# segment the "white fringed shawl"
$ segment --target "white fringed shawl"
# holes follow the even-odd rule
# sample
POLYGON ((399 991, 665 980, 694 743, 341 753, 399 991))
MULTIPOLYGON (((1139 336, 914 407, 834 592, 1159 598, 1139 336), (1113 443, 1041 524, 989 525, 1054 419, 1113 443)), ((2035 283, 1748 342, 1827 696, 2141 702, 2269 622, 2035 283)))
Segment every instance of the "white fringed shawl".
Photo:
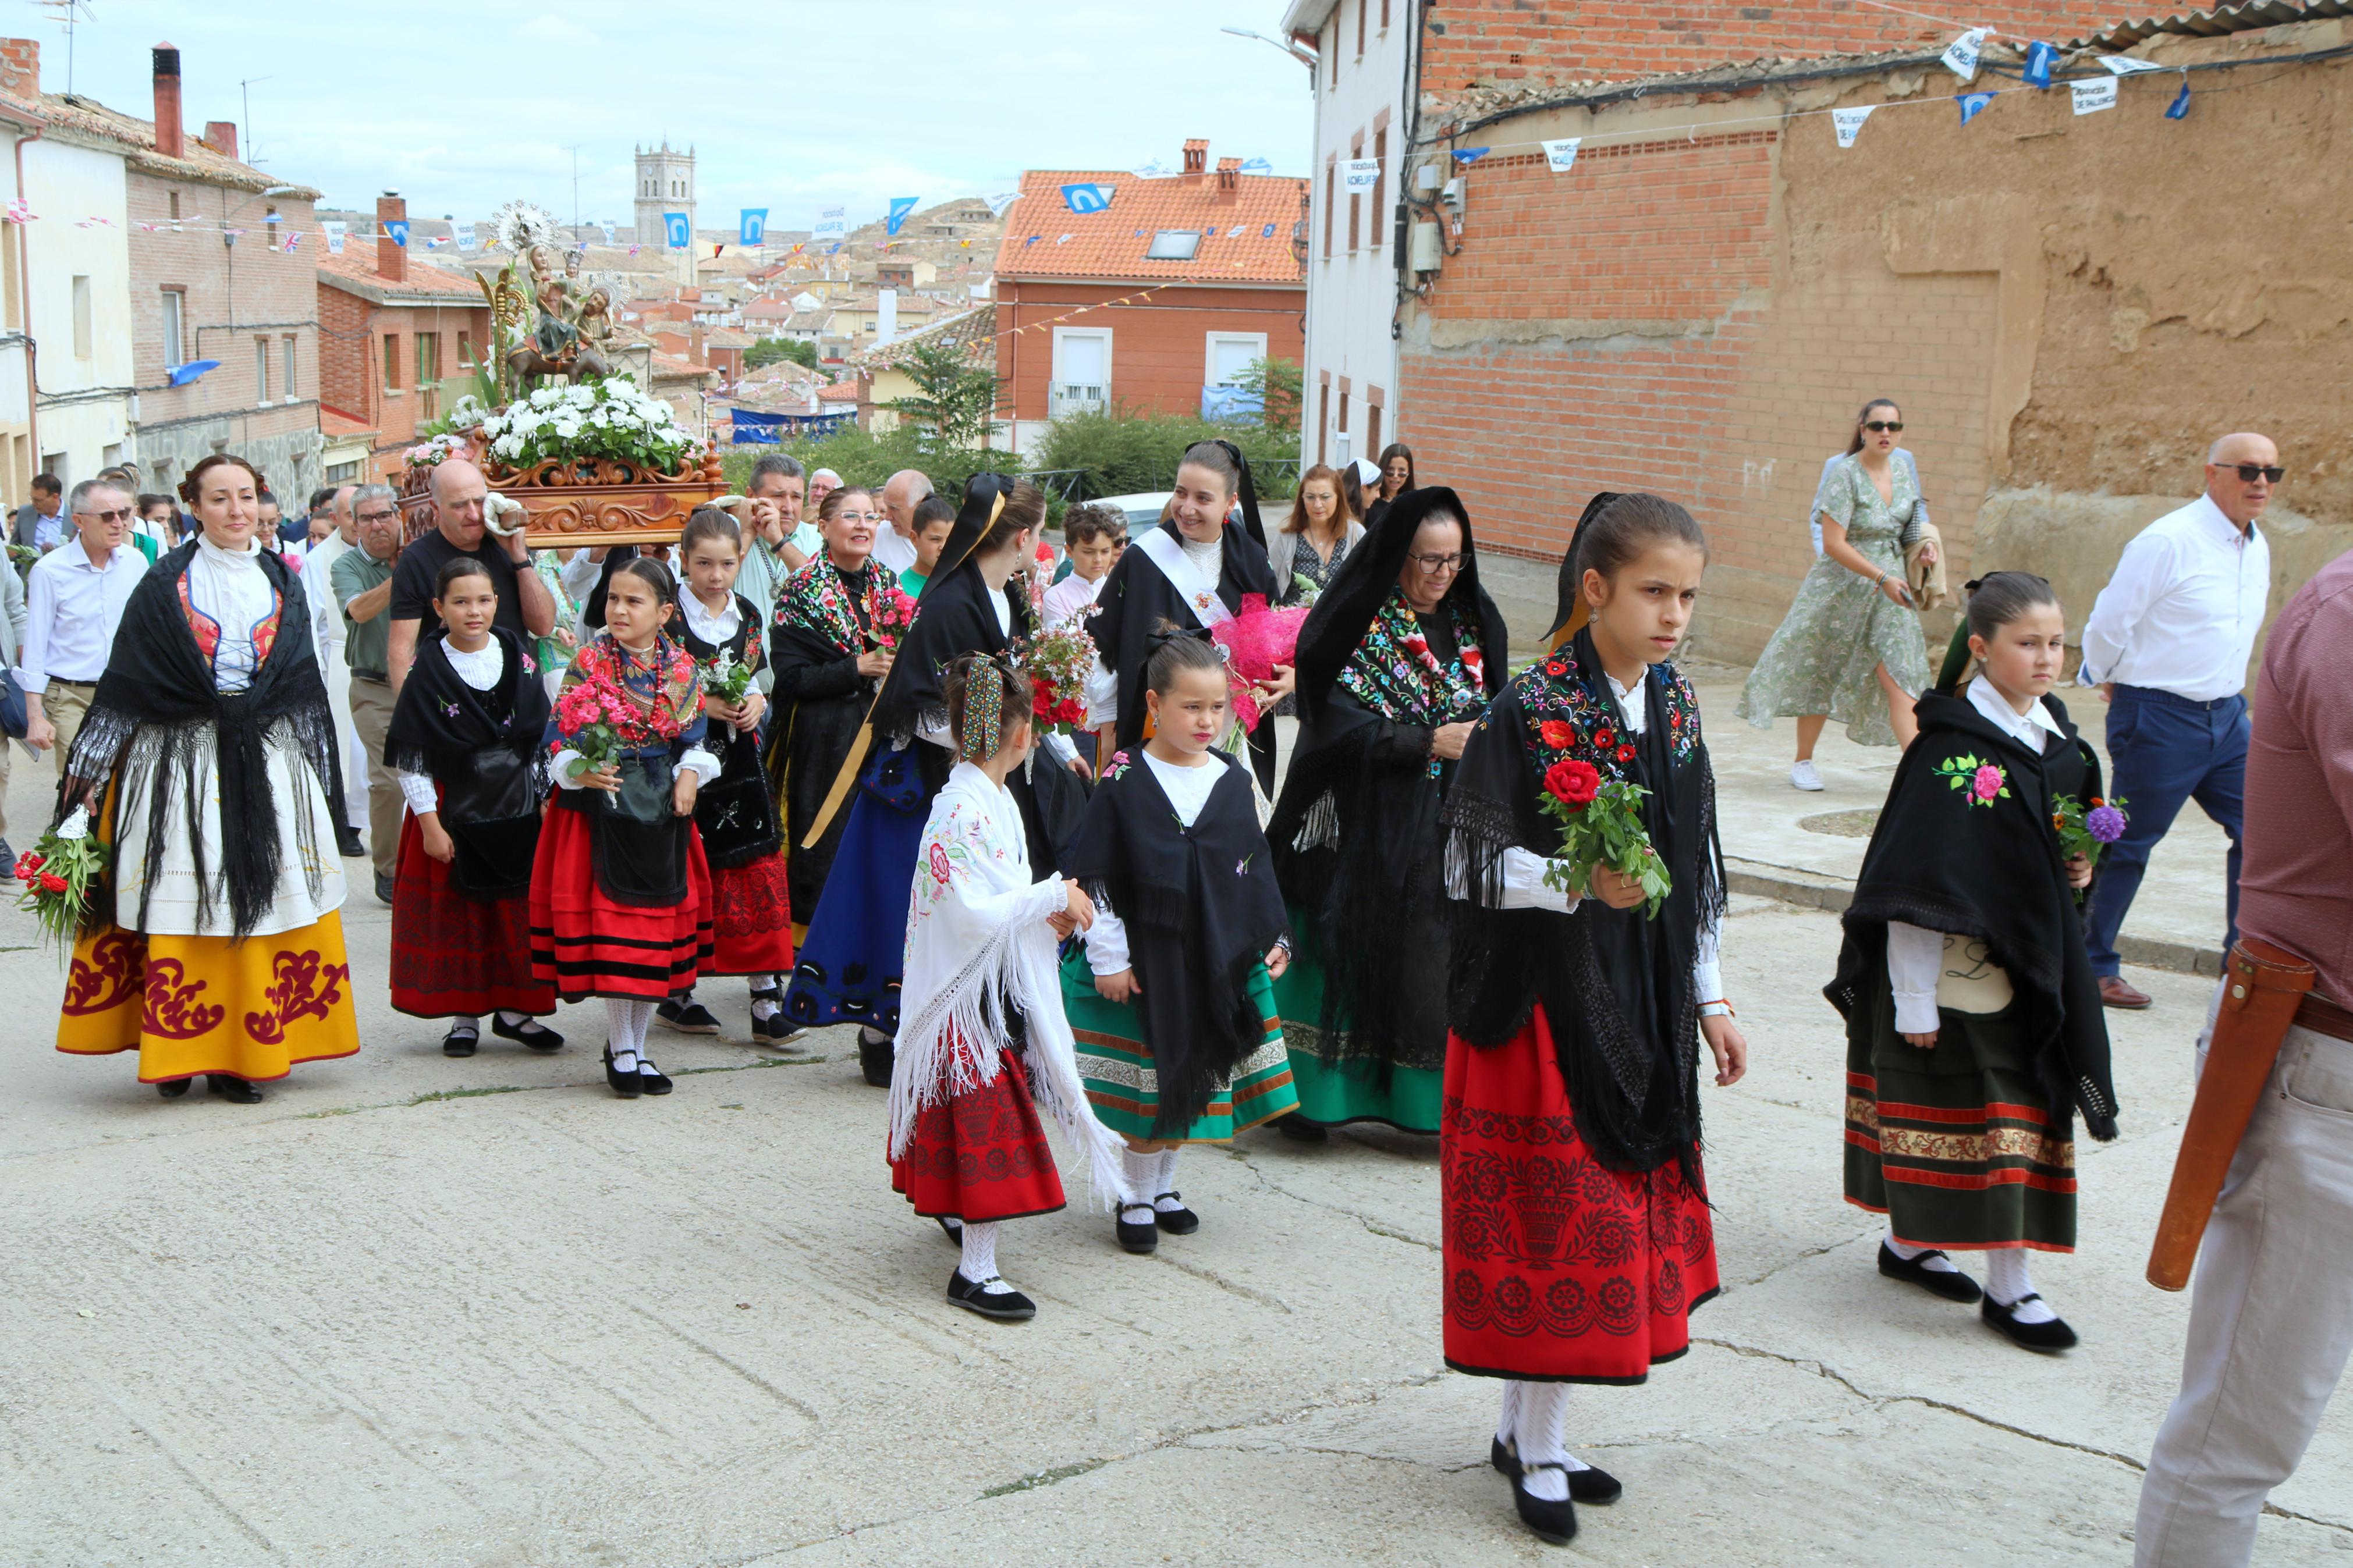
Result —
POLYGON ((970 763, 958 763, 933 805, 918 854, 905 947, 900 1029, 889 1102, 891 1155, 903 1155, 920 1111, 955 1094, 994 1081, 999 1069, 1009 1003, 1026 1017, 1030 1091, 1087 1161, 1093 1195, 1105 1205, 1124 1194, 1119 1137, 1096 1119, 1084 1095, 1062 1002, 1054 934, 1046 920, 1064 908, 1066 896, 1060 878, 1032 880, 1019 811, 1014 796, 970 763))

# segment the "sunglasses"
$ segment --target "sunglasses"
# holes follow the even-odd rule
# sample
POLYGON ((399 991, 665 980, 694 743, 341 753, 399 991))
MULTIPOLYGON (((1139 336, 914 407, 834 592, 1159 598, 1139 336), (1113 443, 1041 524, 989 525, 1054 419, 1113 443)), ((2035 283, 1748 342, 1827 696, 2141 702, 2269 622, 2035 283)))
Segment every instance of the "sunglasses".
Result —
POLYGON ((2260 465, 2249 463, 2218 464, 2213 466, 2228 469, 2234 469, 2242 483, 2253 484, 2259 479, 2271 484, 2278 484, 2283 479, 2285 471, 2283 467, 2260 465))
POLYGON ((135 514, 128 508, 108 510, 86 510, 77 515, 93 517, 103 522, 111 523, 126 521, 135 514))
POLYGON ((1874 433, 1901 433, 1905 428, 1905 425, 1900 421, 1865 421, 1861 427, 1864 430, 1874 433))

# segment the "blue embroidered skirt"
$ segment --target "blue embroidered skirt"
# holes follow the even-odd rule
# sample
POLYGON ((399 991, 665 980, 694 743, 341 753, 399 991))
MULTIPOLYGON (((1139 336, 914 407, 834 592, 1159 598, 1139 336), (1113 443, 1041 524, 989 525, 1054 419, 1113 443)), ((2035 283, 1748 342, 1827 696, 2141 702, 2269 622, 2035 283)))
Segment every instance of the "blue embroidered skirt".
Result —
POLYGON ((782 1004, 786 1017, 803 1027, 853 1022, 896 1035, 907 924, 916 858, 932 797, 915 763, 911 745, 885 750, 869 761, 859 780, 833 862, 782 1004))

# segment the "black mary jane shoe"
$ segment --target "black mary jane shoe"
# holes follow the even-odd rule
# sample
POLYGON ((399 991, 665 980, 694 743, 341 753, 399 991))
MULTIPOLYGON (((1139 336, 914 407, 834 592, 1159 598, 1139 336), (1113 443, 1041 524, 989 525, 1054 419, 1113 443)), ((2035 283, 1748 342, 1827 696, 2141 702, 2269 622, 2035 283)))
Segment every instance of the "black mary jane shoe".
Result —
POLYGON ((937 1225, 951 1244, 961 1247, 963 1235, 961 1221, 946 1216, 935 1216, 937 1225))
POLYGON ((1181 1194, 1173 1191, 1157 1194, 1154 1204, 1155 1224, 1158 1229, 1172 1235, 1185 1236, 1194 1234, 1199 1227, 1199 1218, 1196 1213, 1182 1205, 1181 1194), (1172 1210, 1162 1210, 1158 1205, 1161 1199, 1177 1200, 1179 1206, 1172 1210))
POLYGON ((672 1031, 700 1035, 714 1035, 720 1032, 719 1020, 703 1006, 690 997, 683 1000, 673 998, 659 1003, 655 1010, 655 1019, 672 1031))
POLYGON ((1156 1250, 1159 1229, 1155 1214, 1148 1205, 1126 1205, 1120 1207, 1115 1219, 1115 1229, 1119 1246, 1131 1254, 1149 1254, 1156 1250), (1144 1209, 1146 1217, 1142 1222, 1131 1222, 1126 1216, 1132 1209, 1144 1209))
POLYGON ((192 1080, 185 1078, 156 1083, 155 1087, 161 1098, 170 1100, 183 1097, 190 1091, 192 1080))
MULTIPOLYGON (((1606 1504, 1613 1502, 1622 1495, 1623 1485, 1607 1472, 1591 1467, 1567 1472, 1571 1502, 1588 1504, 1606 1504)), ((1505 1444, 1500 1437, 1491 1438, 1491 1467, 1509 1478, 1518 1478, 1524 1471, 1513 1447, 1505 1444)))
POLYGON ((1008 1288, 993 1292, 984 1289, 990 1283, 1004 1284, 996 1277, 976 1283, 965 1279, 959 1269, 952 1273, 946 1292, 946 1300, 978 1315, 998 1321, 1016 1321, 1034 1318, 1037 1310, 1035 1303, 1029 1297, 1008 1288))
POLYGON ((440 1047, 446 1058, 470 1058, 475 1055, 479 1045, 479 1032, 452 1029, 445 1037, 440 1047))
POLYGON ((1963 1304, 1978 1302, 1983 1293, 1975 1280, 1959 1271, 1933 1269, 1924 1267, 1929 1259, 1947 1258, 1941 1250, 1930 1249, 1907 1261, 1894 1252, 1883 1238, 1876 1256, 1879 1273, 1895 1280, 1916 1284, 1942 1299, 1963 1304))
POLYGON ((1567 1545, 1577 1531, 1574 1496, 1556 1500, 1535 1498, 1525 1489, 1525 1478, 1528 1471, 1565 1470, 1565 1467, 1547 1463, 1531 1466, 1511 1478, 1515 1507, 1522 1522, 1540 1539, 1553 1545, 1567 1545))
POLYGON ((1280 1119, 1276 1123, 1276 1130, 1286 1140, 1302 1143, 1319 1144, 1328 1142, 1328 1131, 1323 1124, 1302 1120, 1295 1112, 1280 1119))
POLYGON ((861 1029, 859 1044, 859 1054, 862 1077, 869 1086, 887 1089, 891 1086, 892 1067, 895 1059, 895 1044, 892 1039, 870 1040, 861 1029))
POLYGON ((2061 1318, 2041 1322, 2024 1323, 2016 1321, 2016 1309, 2027 1302, 2041 1300, 2038 1293, 2029 1292, 2006 1307, 1987 1294, 1981 1303, 1981 1314, 1986 1323, 2021 1347, 2042 1352, 2054 1352, 2073 1348, 2079 1342, 2077 1333, 2061 1318))
POLYGON ((237 1104, 259 1104, 265 1099, 262 1090, 253 1084, 234 1075, 215 1073, 206 1075, 207 1091, 237 1104))
POLYGON ((659 1096, 667 1095, 672 1092, 673 1085, 671 1079, 661 1073, 649 1057, 640 1051, 638 1076, 641 1090, 645 1094, 659 1096))
POLYGON ((494 1013, 490 1023, 491 1031, 498 1037, 518 1042, 533 1051, 550 1053, 561 1048, 565 1042, 561 1034, 539 1024, 536 1019, 526 1017, 522 1024, 510 1025, 494 1013))
POLYGON ((609 1042, 605 1047, 603 1059, 608 1087, 617 1095, 626 1099, 638 1098, 643 1091, 640 1076, 635 1068, 623 1072, 616 1069, 609 1042))

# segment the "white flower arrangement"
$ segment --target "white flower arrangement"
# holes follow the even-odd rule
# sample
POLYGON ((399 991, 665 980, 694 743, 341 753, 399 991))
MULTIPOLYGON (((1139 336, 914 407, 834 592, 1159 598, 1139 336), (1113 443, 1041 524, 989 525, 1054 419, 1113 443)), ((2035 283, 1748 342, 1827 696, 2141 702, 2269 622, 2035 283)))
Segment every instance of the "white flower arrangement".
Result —
POLYGON ((479 426, 493 458, 519 468, 552 458, 592 457, 625 461, 661 471, 673 470, 693 441, 676 422, 670 405, 642 393, 627 375, 615 375, 602 381, 566 387, 542 385, 526 399, 489 414, 479 426))

